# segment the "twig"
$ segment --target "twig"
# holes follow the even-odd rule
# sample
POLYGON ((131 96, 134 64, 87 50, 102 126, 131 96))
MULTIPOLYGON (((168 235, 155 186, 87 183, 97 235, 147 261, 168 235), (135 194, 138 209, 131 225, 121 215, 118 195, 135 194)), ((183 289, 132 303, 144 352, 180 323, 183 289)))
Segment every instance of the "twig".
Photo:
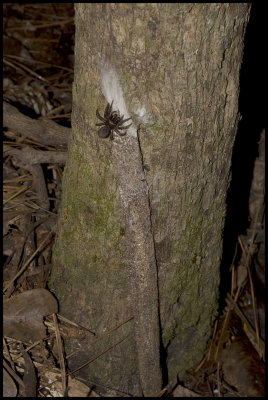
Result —
POLYGON ((64 395, 67 385, 67 380, 65 364, 64 355, 63 350, 61 337, 58 324, 57 317, 55 313, 52 314, 52 315, 55 328, 56 342, 58 351, 60 366, 61 370, 62 382, 62 387, 63 393, 64 395))
POLYGON ((233 308, 235 312, 241 320, 246 326, 251 335, 254 337, 257 343, 263 354, 264 354, 265 346, 265 344, 263 340, 259 336, 259 343, 257 340, 257 335, 255 331, 243 313, 240 309, 236 302, 233 300, 229 294, 227 294, 227 301, 233 308))
POLYGON ((3 201, 3 205, 7 204, 7 203, 15 198, 25 191, 29 189, 31 186, 31 185, 29 186, 25 186, 17 192, 7 199, 3 201))
POLYGON ((4 367, 8 372, 16 381, 18 384, 24 388, 24 384, 23 382, 13 370, 8 364, 5 359, 3 359, 3 363, 4 367))
POLYGON ((67 152, 47 151, 42 151, 34 149, 30 146, 26 146, 22 149, 13 148, 9 146, 4 146, 4 153, 15 157, 18 162, 31 165, 47 163, 46 164, 56 163, 63 164, 67 161, 67 152))
POLYGON ((6 28, 6 32, 17 31, 23 30, 23 31, 27 30, 31 30, 36 29, 45 28, 53 26, 66 25, 64 24, 74 23, 74 18, 70 18, 65 20, 55 22, 47 23, 36 25, 30 25, 24 24, 24 25, 20 27, 16 27, 6 28))
POLYGON ((220 382, 219 366, 219 362, 217 362, 217 385, 218 393, 218 397, 222 397, 221 394, 220 385, 221 387, 220 382))
POLYGON ((42 120, 35 120, 26 116, 18 111, 15 107, 4 101, 3 108, 3 126, 11 129, 16 131, 25 136, 46 145, 59 146, 67 148, 69 135, 70 135, 71 129, 59 125, 52 121, 42 120))
POLYGON ((18 272, 5 287, 4 290, 5 293, 6 291, 16 279, 20 276, 38 253, 43 246, 47 241, 47 240, 53 233, 54 232, 49 232, 49 233, 36 250, 32 255, 26 262, 18 272))
POLYGON ((111 346, 107 349, 93 357, 85 363, 83 364, 79 367, 72 371, 67 374, 70 375, 74 374, 74 373, 88 365, 88 364, 92 362, 116 346, 121 343, 131 335, 129 334, 115 344, 111 346))
MULTIPOLYGON (((133 317, 131 317, 119 324, 115 327, 106 332, 95 340, 90 343, 90 347, 91 346, 101 340, 112 332, 119 328, 121 326, 133 319, 133 317)), ((67 359, 68 359, 76 354, 82 350, 83 350, 83 347, 82 347, 77 350, 69 354, 66 358, 67 359)), ((88 345, 87 346, 88 348, 88 345)))

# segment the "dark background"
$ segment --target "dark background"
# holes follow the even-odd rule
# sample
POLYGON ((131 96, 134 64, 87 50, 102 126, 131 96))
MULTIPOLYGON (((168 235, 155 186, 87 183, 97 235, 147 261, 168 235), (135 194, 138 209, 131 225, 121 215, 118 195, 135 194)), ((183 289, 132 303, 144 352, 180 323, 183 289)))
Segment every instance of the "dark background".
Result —
POLYGON ((233 150, 231 171, 232 175, 231 181, 227 196, 227 209, 224 233, 223 251, 223 255, 221 267, 221 301, 224 301, 227 292, 230 288, 230 279, 229 270, 234 254, 238 235, 242 234, 246 234, 246 230, 249 226, 249 206, 248 208, 249 195, 253 174, 254 162, 258 154, 258 143, 261 132, 265 125, 265 104, 267 106, 267 102, 264 98, 266 81, 264 71, 267 42, 265 38, 264 29, 266 22, 264 21, 265 11, 264 6, 252 3, 250 18, 246 30, 243 60, 240 72, 240 81, 239 112, 242 118, 239 124, 233 150))

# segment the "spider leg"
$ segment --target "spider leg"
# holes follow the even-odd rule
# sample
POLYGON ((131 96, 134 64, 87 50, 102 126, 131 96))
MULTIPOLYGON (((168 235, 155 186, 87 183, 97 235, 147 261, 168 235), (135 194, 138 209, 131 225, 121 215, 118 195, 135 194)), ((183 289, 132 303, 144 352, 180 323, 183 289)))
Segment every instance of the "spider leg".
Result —
POLYGON ((111 130, 110 135, 110 140, 114 140, 113 130, 111 130))
POLYGON ((128 118, 122 121, 121 124, 122 124, 131 119, 133 118, 130 118, 132 117, 128 118))
POLYGON ((126 131, 122 132, 121 132, 116 129, 114 129, 116 133, 120 136, 125 136, 127 132, 126 131))
POLYGON ((96 111, 96 115, 99 119, 105 123, 106 119, 105 121, 105 118, 102 117, 99 113, 98 108, 96 111))
POLYGON ((112 99, 111 105, 109 102, 107 105, 104 113, 104 117, 107 119, 110 115, 112 110, 113 101, 112 99))
POLYGON ((124 114, 121 119, 120 117, 120 119, 115 127, 117 129, 125 129, 131 126, 132 124, 132 123, 127 126, 120 126, 124 123, 129 120, 133 118, 128 118, 124 120, 123 121, 124 114))
MULTIPOLYGON (((129 128, 132 124, 131 122, 131 124, 124 126, 119 126, 115 129, 125 129, 129 128)), ((129 117, 128 119, 130 119, 129 117)), ((125 121, 127 121, 126 119, 125 121)))
MULTIPOLYGON (((125 120, 123 120, 124 116, 123 114, 122 116, 118 121, 114 128, 112 129, 118 129, 122 124, 132 118, 129 118, 125 120)), ((121 129, 123 128, 124 130, 125 128, 126 127, 122 127, 122 128, 119 128, 121 129)))
POLYGON ((118 127, 116 128, 118 129, 125 129, 129 128, 132 124, 132 123, 126 126, 118 127))
POLYGON ((106 124, 102 122, 103 123, 98 123, 94 125, 98 126, 103 126, 104 125, 105 127, 106 124))
POLYGON ((116 125, 115 126, 116 130, 119 126, 120 124, 121 126, 123 119, 124 116, 122 116, 118 121, 116 125))

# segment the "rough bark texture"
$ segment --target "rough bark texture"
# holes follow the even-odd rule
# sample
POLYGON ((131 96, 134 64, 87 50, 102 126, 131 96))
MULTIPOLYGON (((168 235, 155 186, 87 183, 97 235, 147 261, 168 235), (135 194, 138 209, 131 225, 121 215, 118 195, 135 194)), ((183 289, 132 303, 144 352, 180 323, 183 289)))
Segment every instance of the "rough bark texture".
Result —
POLYGON ((162 380, 160 364, 160 347, 159 310, 158 295, 156 262, 151 223, 150 208, 148 198, 148 189, 144 175, 138 137, 129 136, 117 140, 113 143, 112 156, 116 164, 117 180, 120 193, 122 207, 124 211, 125 221, 125 260, 128 273, 128 284, 131 296, 132 310, 134 316, 135 332, 141 389, 143 396, 154 396, 161 390, 162 380))
POLYGON ((75 80, 73 90, 73 134, 69 147, 69 160, 65 171, 59 229, 54 255, 54 270, 51 281, 60 300, 61 313, 96 332, 99 336, 115 327, 121 326, 90 347, 90 338, 67 341, 67 352, 87 344, 87 348, 70 359, 70 366, 74 368, 108 349, 110 349, 82 370, 89 383, 94 382, 100 392, 110 395, 127 393, 136 396, 142 393, 145 384, 139 376, 141 350, 138 335, 150 337, 151 332, 139 332, 142 315, 153 331, 158 323, 154 306, 157 302, 156 269, 157 262, 162 342, 167 356, 166 360, 169 379, 183 378, 185 371, 199 361, 206 346, 217 310, 217 302, 226 192, 229 183, 232 148, 238 123, 239 70, 241 65, 244 34, 250 8, 249 4, 80 4, 76 5, 76 25, 75 80), (107 61, 118 74, 129 113, 133 119, 133 126, 138 128, 140 155, 135 134, 131 131, 124 137, 112 141, 98 138, 95 113, 97 108, 104 111, 107 101, 101 92, 100 62, 107 61), (126 206, 122 190, 133 178, 143 182, 136 183, 141 190, 139 197, 132 196, 126 206), (144 276, 142 271, 147 273, 144 283, 150 282, 148 297, 141 284, 144 276), (136 290, 137 306, 131 306, 135 293, 135 284, 128 283, 138 281, 141 285, 136 290), (152 232, 156 254, 149 253, 143 258, 145 248, 152 249, 152 232), (153 317, 146 318, 146 309, 153 312, 153 317), (134 320, 119 325, 133 315, 134 320), (142 173, 141 160, 144 166, 146 177, 142 173), (143 248, 137 246, 144 240, 143 248))

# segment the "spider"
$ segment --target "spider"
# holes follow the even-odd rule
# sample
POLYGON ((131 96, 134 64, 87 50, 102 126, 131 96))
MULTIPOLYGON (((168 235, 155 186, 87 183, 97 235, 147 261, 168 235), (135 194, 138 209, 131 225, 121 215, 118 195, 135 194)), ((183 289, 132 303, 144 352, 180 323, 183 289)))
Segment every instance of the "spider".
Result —
POLYGON ((121 118, 119 110, 117 111, 112 111, 113 100, 110 105, 108 102, 104 113, 104 117, 102 117, 99 113, 97 108, 96 112, 96 116, 103 122, 96 124, 98 126, 102 126, 99 130, 97 135, 101 138, 106 138, 110 136, 110 139, 113 140, 114 138, 113 132, 115 131, 118 135, 122 136, 126 135, 126 131, 122 132, 120 130, 129 128, 132 124, 132 123, 126 126, 122 126, 125 122, 131 119, 132 118, 128 118, 124 120, 124 114, 121 118))

